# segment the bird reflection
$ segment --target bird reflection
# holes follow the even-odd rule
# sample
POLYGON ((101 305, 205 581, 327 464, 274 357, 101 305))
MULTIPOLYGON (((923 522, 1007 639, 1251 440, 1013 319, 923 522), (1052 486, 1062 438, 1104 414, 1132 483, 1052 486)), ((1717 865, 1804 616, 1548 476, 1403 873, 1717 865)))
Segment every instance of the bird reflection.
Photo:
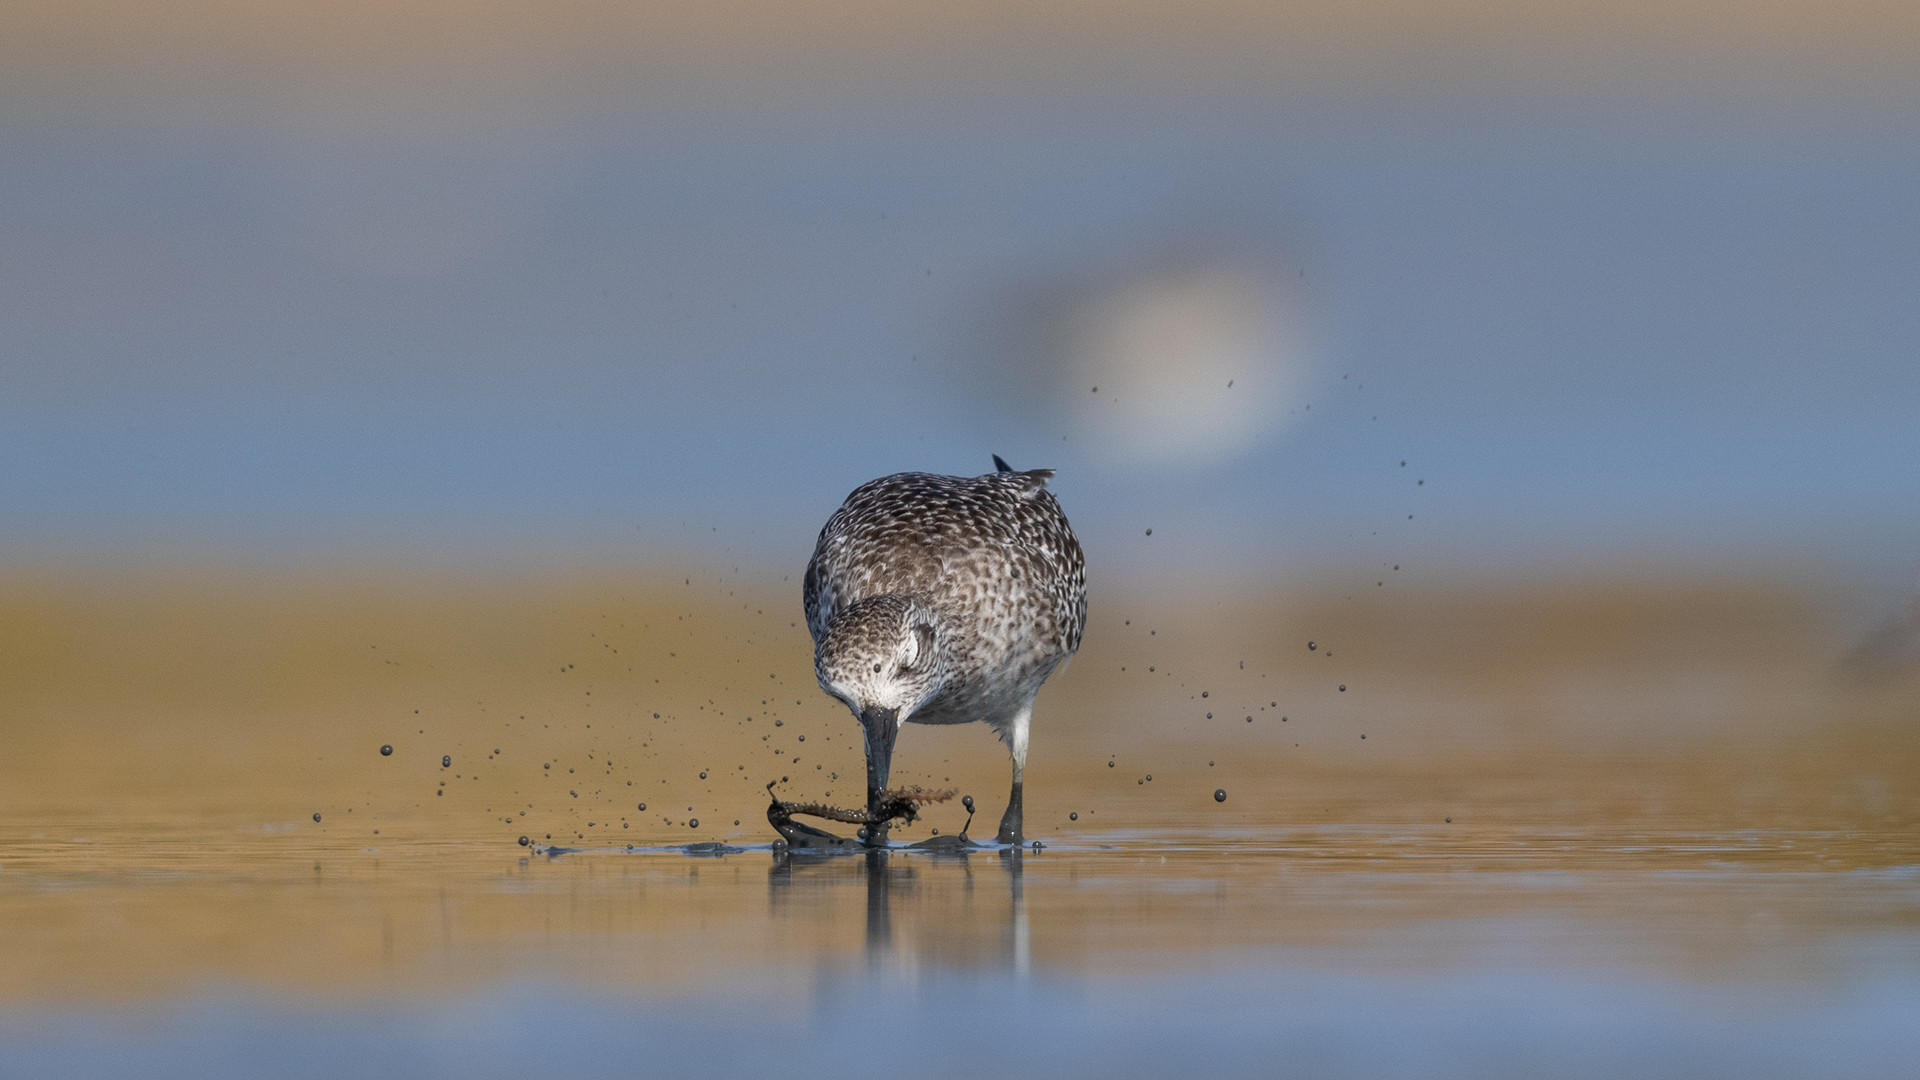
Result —
POLYGON ((1019 848, 974 849, 930 851, 870 850, 847 853, 786 850, 776 852, 769 877, 771 914, 799 933, 809 929, 825 937, 849 911, 850 892, 859 887, 864 899, 863 957, 869 969, 911 970, 926 966, 946 969, 1008 971, 1024 977, 1030 970, 1031 943, 1023 880, 1024 852, 1019 848))

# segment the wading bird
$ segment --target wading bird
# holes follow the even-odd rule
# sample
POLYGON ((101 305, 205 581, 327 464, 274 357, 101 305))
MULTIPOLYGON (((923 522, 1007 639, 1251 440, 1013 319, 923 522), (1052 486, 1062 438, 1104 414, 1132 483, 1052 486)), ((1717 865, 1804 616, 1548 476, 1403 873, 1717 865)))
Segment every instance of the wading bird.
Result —
MULTIPOLYGON (((1053 470, 1014 471, 995 454, 996 473, 969 478, 903 472, 857 487, 824 525, 804 579, 804 601, 820 687, 847 705, 865 729, 868 811, 878 814, 900 725, 986 722, 1008 746, 1012 756, 1012 789, 996 838, 1000 843, 1022 843, 1023 778, 1033 701, 1043 682, 1078 650, 1086 619, 1084 556, 1063 512, 1046 486, 1053 470)), ((865 838, 869 845, 885 844, 887 826, 876 817, 865 838)))

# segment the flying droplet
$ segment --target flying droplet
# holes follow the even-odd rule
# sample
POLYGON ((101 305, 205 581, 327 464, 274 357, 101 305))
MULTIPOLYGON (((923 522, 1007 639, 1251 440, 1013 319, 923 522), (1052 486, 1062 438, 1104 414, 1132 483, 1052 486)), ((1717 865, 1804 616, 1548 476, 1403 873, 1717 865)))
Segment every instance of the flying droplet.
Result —
POLYGON ((647 810, 647 804, 643 802, 638 804, 638 810, 643 811, 647 810))
POLYGON ((382 756, 391 756, 394 748, 389 744, 385 744, 380 747, 380 752, 382 756))
POLYGON ((1306 644, 1310 651, 1317 649, 1317 645, 1314 641, 1310 641, 1306 644))
POLYGON ((312 815, 312 817, 315 822, 320 822, 322 819, 322 815, 317 812, 312 815))
POLYGON ((1346 692, 1347 687, 1343 684, 1338 687, 1340 692, 1346 692))
POLYGON ((699 779, 707 779, 709 773, 702 771, 699 775, 699 779))
POLYGON ((1077 812, 1071 812, 1070 815, 1070 821, 1078 821, 1078 816, 1077 812))
POLYGON ((1153 530, 1149 528, 1145 530, 1145 535, 1148 536, 1152 535, 1153 530))
POLYGON ((963 807, 971 814, 974 810, 974 801, 972 795, 967 795, 962 798, 963 807))
POLYGON ((443 768, 451 766, 451 759, 450 755, 443 755, 442 764, 443 768))
POLYGON ((691 828, 699 828, 699 822, 697 818, 689 819, 688 826, 691 828))
POLYGON ((518 844, 521 846, 530 846, 530 840, 528 836, 523 835, 518 838, 518 844))
POLYGON ((1214 793, 1214 798, 1216 802, 1223 803, 1226 799, 1226 793, 1223 788, 1221 789, 1217 789, 1214 793))

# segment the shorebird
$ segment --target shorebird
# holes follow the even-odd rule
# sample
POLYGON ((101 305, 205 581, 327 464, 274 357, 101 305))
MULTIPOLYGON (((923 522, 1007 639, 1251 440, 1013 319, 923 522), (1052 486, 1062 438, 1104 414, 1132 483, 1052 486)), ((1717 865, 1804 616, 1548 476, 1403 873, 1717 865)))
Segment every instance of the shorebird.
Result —
MULTIPOLYGON (((824 525, 804 578, 804 601, 820 687, 850 708, 865 730, 868 807, 875 816, 887 787, 892 754, 901 725, 985 722, 1008 746, 1012 761, 1012 791, 996 837, 1003 845, 1023 842, 1023 780, 1033 702, 1043 682, 1079 649, 1086 618, 1084 558, 1067 519, 1047 486, 1053 469, 1015 471, 995 454, 996 472, 971 478, 901 472, 857 487, 824 525)), ((865 838, 870 846, 884 845, 887 825, 876 817, 865 838)))

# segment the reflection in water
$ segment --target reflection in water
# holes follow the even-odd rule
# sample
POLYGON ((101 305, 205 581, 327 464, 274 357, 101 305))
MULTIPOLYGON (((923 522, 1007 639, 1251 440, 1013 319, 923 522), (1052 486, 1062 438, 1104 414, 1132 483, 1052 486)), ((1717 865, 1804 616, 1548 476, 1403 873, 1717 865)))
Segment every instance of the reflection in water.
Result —
POLYGON ((922 853, 886 849, 843 853, 777 850, 769 873, 771 918, 777 925, 788 919, 798 935, 808 932, 800 923, 815 897, 830 905, 843 902, 853 883, 864 889, 864 953, 867 971, 909 973, 922 966, 960 967, 979 972, 1001 972, 1024 978, 1031 974, 1031 936, 1023 879, 1025 853, 1018 847, 922 853), (987 888, 978 889, 980 868, 998 864, 987 888), (811 894, 796 903, 796 893, 811 894))

